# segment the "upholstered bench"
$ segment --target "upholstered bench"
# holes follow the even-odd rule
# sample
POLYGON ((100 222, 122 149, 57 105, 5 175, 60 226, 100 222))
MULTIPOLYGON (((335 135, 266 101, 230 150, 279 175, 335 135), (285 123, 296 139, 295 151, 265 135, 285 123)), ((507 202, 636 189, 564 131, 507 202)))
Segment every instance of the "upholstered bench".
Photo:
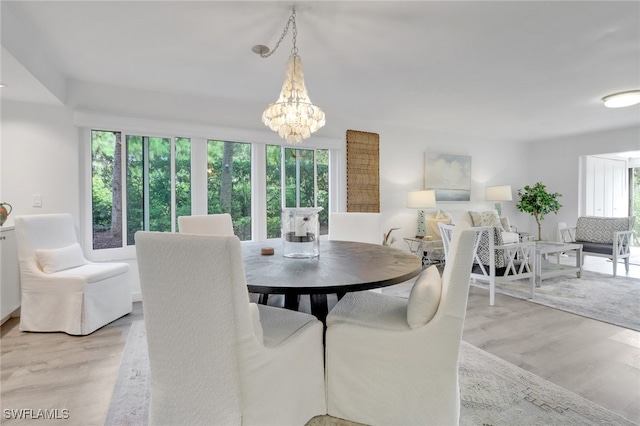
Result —
POLYGON ((629 266, 630 248, 633 231, 632 231, 635 219, 633 216, 616 218, 608 217, 582 216, 577 219, 576 227, 560 229, 563 242, 575 242, 583 245, 582 253, 583 257, 586 255, 602 257, 611 259, 613 264, 613 276, 616 276, 617 264, 618 260, 624 259, 626 272, 629 273, 629 266))

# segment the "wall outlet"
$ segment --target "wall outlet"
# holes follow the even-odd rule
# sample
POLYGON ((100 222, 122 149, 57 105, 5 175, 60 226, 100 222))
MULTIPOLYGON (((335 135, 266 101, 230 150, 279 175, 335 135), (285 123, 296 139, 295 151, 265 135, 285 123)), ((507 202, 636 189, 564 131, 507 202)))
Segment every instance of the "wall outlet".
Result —
POLYGON ((41 194, 33 194, 33 198, 32 205, 34 207, 42 207, 42 198, 41 194))

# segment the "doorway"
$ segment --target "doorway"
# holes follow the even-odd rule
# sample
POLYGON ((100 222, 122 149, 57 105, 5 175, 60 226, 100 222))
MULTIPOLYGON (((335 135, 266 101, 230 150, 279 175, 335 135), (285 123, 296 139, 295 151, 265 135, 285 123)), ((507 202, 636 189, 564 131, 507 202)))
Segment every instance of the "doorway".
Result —
POLYGON ((640 245, 640 167, 629 167, 629 210, 635 218, 634 231, 632 242, 632 246, 639 247, 640 245))

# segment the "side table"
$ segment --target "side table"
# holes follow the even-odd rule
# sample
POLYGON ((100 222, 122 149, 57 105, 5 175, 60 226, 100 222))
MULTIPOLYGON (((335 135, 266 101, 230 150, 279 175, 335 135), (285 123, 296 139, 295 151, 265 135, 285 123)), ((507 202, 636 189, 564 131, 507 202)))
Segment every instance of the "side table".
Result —
POLYGON ((438 265, 444 263, 444 247, 441 239, 434 239, 430 240, 417 238, 405 237, 404 240, 407 244, 410 251, 418 256, 422 261, 422 265, 423 269, 434 264, 438 265))
POLYGON ((582 244, 572 243, 548 242, 536 242, 535 253, 535 276, 536 286, 539 287, 543 279, 569 273, 576 273, 576 277, 580 279, 582 268, 582 244), (560 264, 560 255, 568 251, 575 251, 576 262, 574 266, 560 264), (556 254, 556 264, 547 261, 547 257, 552 254, 556 254))

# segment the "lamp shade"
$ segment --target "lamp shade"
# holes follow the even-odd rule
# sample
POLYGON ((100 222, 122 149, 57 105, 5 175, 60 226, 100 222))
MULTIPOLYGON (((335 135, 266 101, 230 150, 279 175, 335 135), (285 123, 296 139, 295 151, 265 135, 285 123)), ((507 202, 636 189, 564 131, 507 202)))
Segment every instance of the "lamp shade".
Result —
POLYGON ((436 207, 435 191, 431 190, 415 190, 408 192, 407 201, 407 207, 410 208, 421 209, 436 207))
POLYGON ((485 201, 512 201, 512 190, 510 185, 505 185, 501 186, 489 186, 485 188, 485 201))

